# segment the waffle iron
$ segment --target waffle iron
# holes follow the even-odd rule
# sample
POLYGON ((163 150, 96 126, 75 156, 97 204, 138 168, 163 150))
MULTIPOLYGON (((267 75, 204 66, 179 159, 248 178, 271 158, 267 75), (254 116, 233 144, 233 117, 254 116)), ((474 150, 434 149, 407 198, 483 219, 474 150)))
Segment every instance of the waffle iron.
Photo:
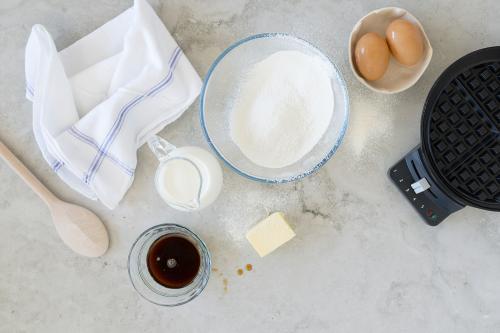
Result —
POLYGON ((429 92, 425 103, 421 121, 421 144, 408 153, 405 157, 389 170, 390 178, 417 211, 427 224, 434 226, 442 222, 447 216, 467 206, 496 211, 500 211, 500 46, 477 50, 459 59, 443 72, 429 92))

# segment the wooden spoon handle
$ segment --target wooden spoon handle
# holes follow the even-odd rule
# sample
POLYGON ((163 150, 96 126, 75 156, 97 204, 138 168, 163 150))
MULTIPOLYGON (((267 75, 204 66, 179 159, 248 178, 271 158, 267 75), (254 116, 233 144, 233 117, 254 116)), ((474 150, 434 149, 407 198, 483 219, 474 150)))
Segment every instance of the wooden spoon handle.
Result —
POLYGON ((17 157, 0 141, 0 155, 6 162, 31 188, 49 207, 53 206, 59 199, 43 185, 17 157))

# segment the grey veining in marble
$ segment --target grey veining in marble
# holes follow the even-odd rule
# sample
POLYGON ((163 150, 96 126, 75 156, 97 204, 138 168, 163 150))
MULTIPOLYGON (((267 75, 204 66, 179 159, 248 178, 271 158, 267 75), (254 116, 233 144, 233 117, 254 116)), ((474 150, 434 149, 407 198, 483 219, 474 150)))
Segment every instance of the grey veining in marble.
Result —
MULTIPOLYGON (((88 206, 103 218, 111 234, 111 249, 102 259, 83 259, 67 249, 55 234, 47 208, 3 163, 0 167, 0 332, 385 332, 499 332, 500 324, 500 214, 466 207, 437 228, 427 227, 386 178, 386 170, 419 142, 419 120, 425 96, 438 75, 455 59, 475 49, 498 44, 500 2, 493 0, 394 1, 390 3, 410 10, 424 25, 436 53, 427 71, 413 88, 394 97, 369 92, 351 75, 347 58, 348 35, 355 22, 370 10, 388 5, 384 0, 310 0, 269 1, 233 0, 157 0, 151 2, 202 77, 215 57, 234 40, 259 32, 276 31, 293 33, 316 44, 338 64, 347 82, 351 99, 351 123, 343 146, 320 172, 298 183, 270 186, 248 181, 224 168, 225 187, 217 203, 200 213, 188 214, 172 210, 163 203, 153 190, 153 174, 157 162, 145 146, 139 152, 139 163, 135 182, 118 209, 111 211, 74 193, 49 170, 36 146, 31 130, 31 104, 24 99, 23 50, 32 24, 43 23, 52 34, 59 49, 69 45, 130 6, 132 0, 0 0, 0 136, 48 186, 65 199, 88 206), (139 298, 128 281, 126 262, 130 245, 145 228, 164 222, 178 222, 191 228, 206 240, 213 257, 214 272, 204 293, 192 303, 172 309, 158 307, 139 298), (244 238, 245 231, 269 211, 285 211, 298 237, 265 259, 260 259, 244 238), (250 262, 255 269, 238 277, 236 270, 250 262)), ((193 144, 206 147, 199 125, 197 103, 160 134, 177 145, 193 144)))

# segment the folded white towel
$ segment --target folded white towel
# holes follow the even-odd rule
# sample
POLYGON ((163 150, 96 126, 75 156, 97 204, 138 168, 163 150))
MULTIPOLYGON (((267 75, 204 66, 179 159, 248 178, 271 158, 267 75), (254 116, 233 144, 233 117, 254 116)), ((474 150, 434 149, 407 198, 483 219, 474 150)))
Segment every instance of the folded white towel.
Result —
POLYGON ((92 199, 98 199, 111 209, 117 206, 133 181, 135 168, 137 162, 136 151, 148 138, 179 117, 192 103, 199 93, 201 86, 200 78, 152 8, 145 0, 136 0, 133 7, 67 48, 58 52, 50 35, 41 24, 34 26, 26 48, 26 64, 27 98, 33 102, 33 127, 36 139, 45 159, 63 180, 74 189, 92 199))

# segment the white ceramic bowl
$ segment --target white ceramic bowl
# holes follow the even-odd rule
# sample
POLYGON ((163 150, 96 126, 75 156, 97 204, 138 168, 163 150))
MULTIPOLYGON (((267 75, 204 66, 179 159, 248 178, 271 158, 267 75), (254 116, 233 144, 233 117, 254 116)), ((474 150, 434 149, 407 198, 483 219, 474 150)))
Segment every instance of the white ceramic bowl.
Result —
POLYGON ((352 71, 358 80, 370 89, 377 92, 388 94, 392 94, 404 91, 414 85, 422 75, 428 66, 431 60, 433 51, 428 38, 421 24, 414 16, 404 9, 396 7, 387 7, 372 11, 358 21, 351 33, 349 41, 349 60, 352 71), (354 57, 354 52, 357 41, 366 33, 371 32, 376 32, 385 38, 385 32, 388 25, 394 20, 399 18, 406 19, 414 24, 421 30, 424 40, 424 54, 421 61, 416 65, 409 67, 399 64, 392 55, 386 72, 382 78, 374 81, 366 81, 360 74, 356 67, 354 57))

